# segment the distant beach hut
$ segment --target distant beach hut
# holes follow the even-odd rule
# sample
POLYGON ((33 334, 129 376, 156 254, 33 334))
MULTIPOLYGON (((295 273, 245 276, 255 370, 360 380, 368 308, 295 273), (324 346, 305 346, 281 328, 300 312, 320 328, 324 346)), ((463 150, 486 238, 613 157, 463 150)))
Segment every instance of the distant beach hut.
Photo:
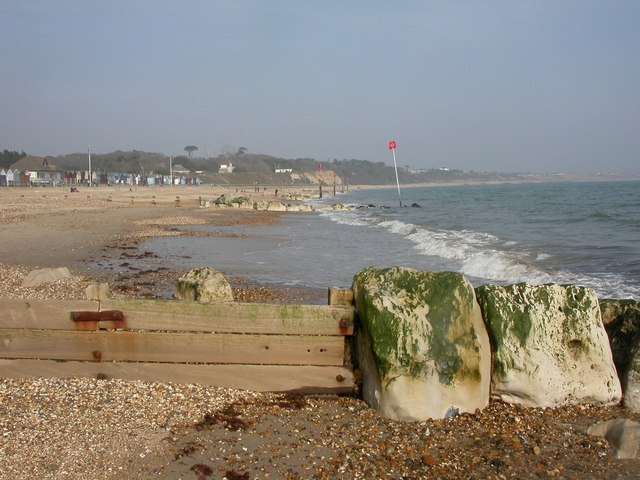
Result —
POLYGON ((0 187, 8 186, 7 185, 7 179, 6 172, 4 169, 0 169, 0 187))
POLYGON ((6 178, 7 186, 16 186, 20 185, 20 174, 19 170, 15 169, 16 170, 9 169, 6 173, 6 178))

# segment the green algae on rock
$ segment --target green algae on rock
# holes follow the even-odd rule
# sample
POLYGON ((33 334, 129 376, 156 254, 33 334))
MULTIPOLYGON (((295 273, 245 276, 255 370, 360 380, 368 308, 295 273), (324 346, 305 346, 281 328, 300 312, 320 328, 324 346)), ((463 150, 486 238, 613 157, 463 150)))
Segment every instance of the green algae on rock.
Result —
POLYGON ((544 407, 578 403, 592 403, 614 404, 620 401, 621 391, 606 333, 602 324, 597 298, 593 289, 572 285, 550 285, 533 286, 522 283, 508 286, 485 285, 477 288, 476 293, 488 329, 492 350, 492 395, 510 403, 520 403, 527 406, 544 407))
POLYGON ((354 277, 353 290, 362 330, 356 347, 364 377, 363 389, 364 399, 388 417, 405 419, 441 418, 451 411, 471 411, 486 406, 488 399, 490 360, 488 339, 471 284, 461 274, 450 272, 425 272, 399 267, 386 268, 368 267, 354 277))
POLYGON ((624 406, 635 411, 640 411, 640 302, 628 299, 620 300, 602 299, 600 303, 600 308, 608 335, 614 360, 621 382, 624 393, 624 406))
POLYGON ((221 273, 209 267, 191 269, 176 281, 176 297, 179 299, 196 301, 203 303, 228 302, 233 301, 233 293, 230 285, 221 273))

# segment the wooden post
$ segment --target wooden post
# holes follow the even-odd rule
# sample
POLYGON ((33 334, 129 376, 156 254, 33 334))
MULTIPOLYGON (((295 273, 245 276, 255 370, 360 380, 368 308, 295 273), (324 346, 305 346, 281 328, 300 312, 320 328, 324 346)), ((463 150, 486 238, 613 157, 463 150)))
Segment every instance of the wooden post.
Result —
POLYGON ((353 290, 344 288, 333 286, 335 287, 329 287, 328 292, 328 304, 333 306, 340 305, 352 305, 354 300, 353 290))

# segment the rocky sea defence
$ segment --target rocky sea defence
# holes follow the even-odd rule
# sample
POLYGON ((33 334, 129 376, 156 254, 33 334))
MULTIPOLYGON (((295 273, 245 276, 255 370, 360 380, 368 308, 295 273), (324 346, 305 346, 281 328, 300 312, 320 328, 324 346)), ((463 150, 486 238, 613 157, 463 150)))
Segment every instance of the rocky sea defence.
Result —
POLYGON ((202 303, 231 302, 234 300, 231 286, 223 274, 209 267, 204 267, 189 271, 179 278, 176 283, 176 298, 183 300, 197 301, 202 303))
POLYGON ((510 403, 520 403, 526 406, 541 407, 551 407, 566 404, 587 403, 614 404, 620 402, 621 388, 614 364, 608 338, 603 326, 597 299, 594 290, 572 285, 548 285, 536 286, 518 284, 507 286, 484 285, 475 290, 492 343, 492 395, 510 403))
POLYGON ((638 411, 640 387, 640 309, 635 301, 599 301, 592 289, 571 285, 485 285, 474 289, 462 275, 450 272, 426 272, 400 267, 385 268, 369 267, 355 275, 353 283, 354 298, 360 322, 356 338, 356 366, 362 373, 363 399, 383 415, 404 420, 436 419, 484 408, 492 398, 527 407, 553 407, 571 405, 612 405, 620 403, 624 393, 624 405, 638 411))
POLYGON ((299 212, 300 211, 310 212, 316 209, 312 206, 301 202, 301 200, 309 200, 312 198, 295 195, 289 195, 284 198, 288 200, 293 200, 293 203, 287 201, 271 200, 254 200, 246 196, 231 196, 222 194, 214 199, 200 199, 200 208, 230 208, 249 209, 265 211, 276 211, 280 212, 293 211, 299 212))
POLYGON ((626 407, 640 412, 640 303, 632 300, 617 300, 605 299, 600 302, 603 322, 609 337, 614 361, 622 386, 624 393, 623 405, 626 407))
POLYGON ((356 306, 361 322, 361 330, 357 336, 356 350, 359 357, 359 366, 363 374, 363 399, 387 417, 408 420, 419 418, 441 418, 455 415, 461 411, 472 412, 487 405, 489 398, 490 346, 471 284, 459 274, 449 272, 445 274, 422 272, 404 268, 379 269, 372 267, 359 272, 354 279, 353 289, 356 306))
MULTIPOLYGON (((347 205, 340 203, 336 203, 319 206, 307 204, 306 202, 319 199, 307 194, 289 193, 282 196, 282 200, 256 200, 243 195, 237 196, 231 196, 227 194, 222 194, 214 199, 206 199, 200 198, 200 208, 229 208, 250 209, 268 211, 310 212, 323 210, 340 211, 356 211, 366 209, 390 209, 391 207, 383 205, 375 205, 371 204, 363 205, 347 205)), ((414 203, 410 205, 413 208, 419 208, 420 204, 414 203)))

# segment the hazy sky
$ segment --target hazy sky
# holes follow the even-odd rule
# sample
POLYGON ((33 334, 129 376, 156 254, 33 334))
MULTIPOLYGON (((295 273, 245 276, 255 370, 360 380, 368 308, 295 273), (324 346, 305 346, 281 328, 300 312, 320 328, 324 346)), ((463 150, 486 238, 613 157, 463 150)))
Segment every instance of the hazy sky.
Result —
POLYGON ((640 0, 418 0, 412 1, 282 0, 176 1, 160 0, 0 0, 0 149, 21 150, 37 155, 56 155, 90 150, 97 153, 134 149, 179 156, 186 145, 197 145, 202 156, 244 146, 250 151, 288 158, 311 157, 319 160, 352 158, 393 163, 387 142, 396 139, 398 164, 416 168, 447 167, 481 171, 597 172, 640 173, 640 0))

